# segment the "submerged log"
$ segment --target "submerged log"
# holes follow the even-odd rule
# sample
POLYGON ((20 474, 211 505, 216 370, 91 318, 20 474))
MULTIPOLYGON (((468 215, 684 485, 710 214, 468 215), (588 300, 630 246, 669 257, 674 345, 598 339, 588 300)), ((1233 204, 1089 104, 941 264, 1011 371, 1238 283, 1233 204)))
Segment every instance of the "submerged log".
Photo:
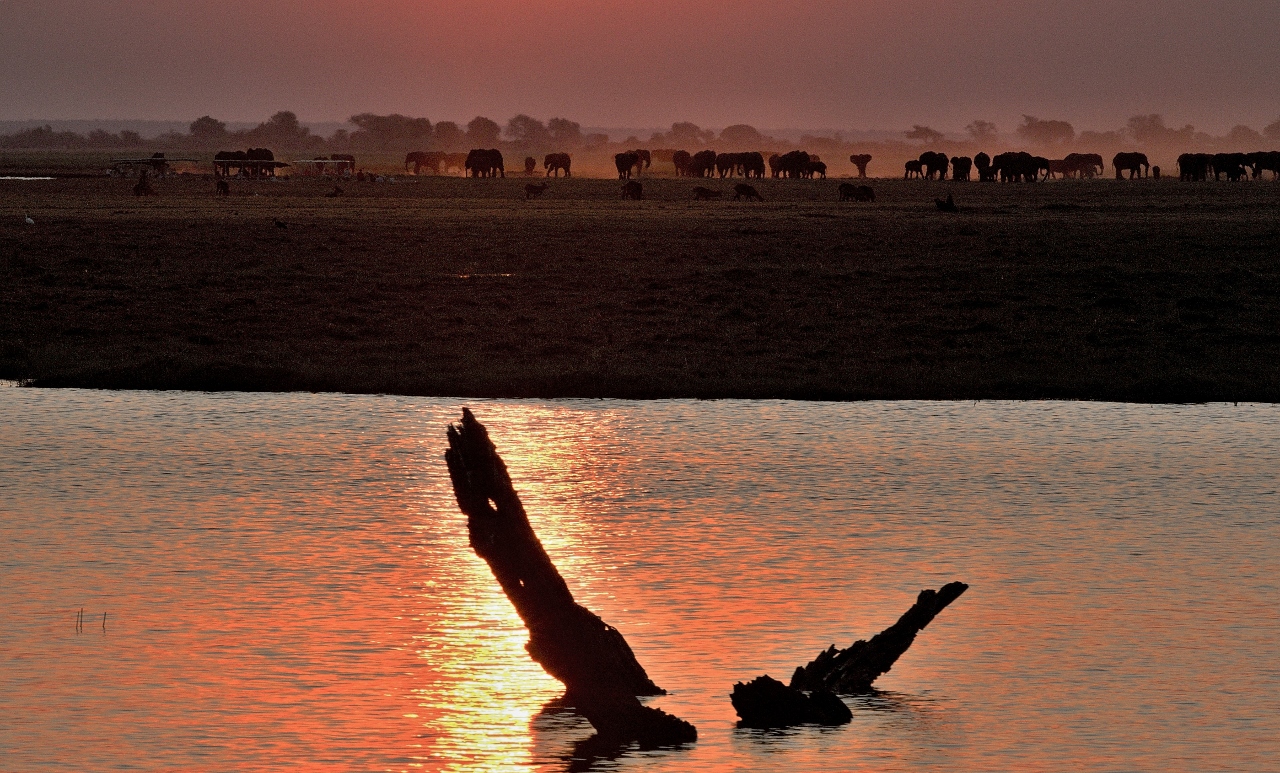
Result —
POLYGON ((815 690, 824 689, 843 694, 867 692, 877 678, 888 671, 913 643, 917 634, 923 629, 945 608, 967 590, 969 586, 962 582, 952 582, 937 590, 922 590, 915 604, 893 625, 867 641, 860 640, 842 651, 833 645, 805 666, 796 668, 791 680, 791 687, 800 690, 815 690))
POLYGON ((966 583, 952 582, 937 590, 923 590, 916 602, 894 625, 867 641, 857 641, 847 649, 839 650, 833 645, 805 666, 796 668, 789 687, 765 675, 747 684, 736 683, 730 699, 744 727, 781 727, 811 723, 831 725, 851 721, 851 712, 837 695, 867 692, 878 677, 889 670, 911 645, 919 631, 926 627, 940 612, 968 588, 966 583))
POLYGON ((665 694, 647 675, 621 633, 576 601, 532 529, 503 462, 483 426, 466 407, 460 424, 449 426, 446 459, 459 509, 467 516, 470 544, 479 557, 485 560, 531 634, 526 648, 532 658, 566 687, 566 698, 604 737, 617 741, 637 741, 650 747, 696 741, 696 729, 691 724, 659 710, 642 705, 635 696, 665 694))
POLYGON ((845 703, 835 694, 827 690, 814 690, 808 693, 790 687, 764 674, 747 684, 735 683, 731 701, 740 718, 739 727, 764 728, 787 727, 800 724, 840 725, 852 721, 852 713, 845 703))

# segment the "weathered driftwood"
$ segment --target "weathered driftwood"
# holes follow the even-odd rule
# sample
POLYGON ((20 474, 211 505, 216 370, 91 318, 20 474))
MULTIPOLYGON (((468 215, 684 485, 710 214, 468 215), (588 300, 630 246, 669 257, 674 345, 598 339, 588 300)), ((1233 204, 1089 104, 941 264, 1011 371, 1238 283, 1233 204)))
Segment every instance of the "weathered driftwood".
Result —
POLYGON ((845 703, 835 694, 826 690, 814 690, 808 693, 789 687, 765 674, 746 684, 736 682, 731 697, 731 701, 740 718, 739 727, 766 728, 785 727, 809 723, 827 725, 845 724, 852 720, 852 713, 845 703))
POLYGON ((796 668, 791 680, 791 687, 800 690, 815 690, 824 689, 843 694, 867 692, 877 678, 888 671, 913 643, 918 632, 925 628, 940 612, 967 590, 968 585, 962 582, 952 582, 937 590, 922 590, 915 604, 892 626, 866 641, 857 641, 847 649, 839 650, 833 645, 805 666, 796 668))
POLYGON ((446 459, 458 505, 467 518, 471 547, 485 560, 531 634, 525 649, 547 672, 566 686, 566 698, 603 736, 616 740, 634 740, 650 746, 684 743, 697 739, 695 726, 662 711, 642 705, 635 696, 665 693, 650 679, 620 632, 574 600, 573 596, 535 534, 503 463, 482 424, 464 407, 461 424, 449 426, 446 459))
POLYGON ((850 721, 851 713, 837 695, 868 692, 876 678, 889 670, 900 656, 910 647, 919 631, 969 587, 963 582, 952 582, 937 591, 925 590, 920 593, 916 602, 894 625, 867 641, 858 641, 845 650, 839 650, 833 645, 804 667, 797 668, 788 687, 765 675, 747 684, 736 683, 730 699, 741 720, 740 727, 782 727, 805 723, 840 724, 850 721))

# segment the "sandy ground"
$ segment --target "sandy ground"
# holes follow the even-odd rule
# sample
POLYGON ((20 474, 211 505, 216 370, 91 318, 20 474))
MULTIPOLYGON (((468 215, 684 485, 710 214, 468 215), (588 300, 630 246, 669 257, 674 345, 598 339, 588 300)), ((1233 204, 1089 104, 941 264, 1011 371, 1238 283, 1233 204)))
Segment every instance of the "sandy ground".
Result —
MULTIPOLYGON (((158 181, 159 196, 136 199, 129 179, 0 180, 0 377, 51 385, 139 388, 321 390, 467 396, 772 397, 819 399, 908 398, 1078 398, 1153 401, 1280 400, 1280 182, 1198 183, 1099 180, 1023 185, 875 180, 876 204, 837 202, 837 180, 760 182, 765 203, 690 201, 695 181, 646 179, 644 202, 623 202, 616 180, 554 180, 542 199, 524 201, 525 179, 421 178, 390 184, 343 182, 344 196, 325 199, 332 181, 233 182, 230 198, 215 197, 212 180, 194 177, 158 181), (961 213, 938 213, 932 200, 953 191, 961 213)), ((702 182, 732 197, 732 180, 702 182)))

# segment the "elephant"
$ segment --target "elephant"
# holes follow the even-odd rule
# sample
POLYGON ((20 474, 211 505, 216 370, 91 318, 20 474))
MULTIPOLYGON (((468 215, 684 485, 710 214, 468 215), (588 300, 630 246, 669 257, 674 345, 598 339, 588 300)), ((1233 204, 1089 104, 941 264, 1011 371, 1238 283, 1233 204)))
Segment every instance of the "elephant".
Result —
POLYGON ((1258 152, 1248 154, 1248 162, 1252 169, 1252 178, 1259 179, 1264 171, 1271 171, 1273 174, 1273 180, 1280 180, 1280 152, 1270 151, 1272 152, 1258 152))
POLYGON ((807 175, 812 158, 809 154, 803 151, 795 150, 778 156, 778 165, 772 169, 775 177, 801 178, 807 175))
POLYGON ((715 169, 720 179, 733 175, 738 166, 738 153, 719 153, 716 158, 715 163, 715 169))
POLYGON ((625 200, 643 200, 643 190, 642 185, 639 181, 633 180, 628 180, 622 187, 622 198, 625 200))
POLYGON ((689 176, 702 178, 703 177, 713 176, 715 172, 715 162, 718 154, 713 150, 703 150, 693 155, 690 167, 690 172, 689 176))
POLYGON ((838 187, 839 201, 875 202, 875 195, 872 188, 864 185, 860 186, 856 186, 851 183, 843 183, 838 187))
POLYGON ((354 156, 349 154, 331 154, 330 160, 338 163, 335 165, 339 174, 349 175, 353 173, 355 169, 356 160, 354 156))
POLYGON ((1218 180, 1220 174, 1225 175, 1230 182, 1237 182, 1246 177, 1245 166, 1249 164, 1248 156, 1243 153, 1219 153, 1212 156, 1212 164, 1214 179, 1218 180))
POLYGON ((739 166, 741 171, 746 178, 763 178, 765 175, 765 161, 763 155, 758 152, 745 152, 738 154, 739 166))
POLYGON ((858 178, 867 178, 866 169, 873 157, 869 154, 854 154, 849 157, 850 162, 854 164, 858 170, 858 178))
POLYGON ((571 156, 567 153, 552 153, 545 156, 543 164, 547 177, 553 176, 558 177, 562 170, 566 178, 571 176, 571 156))
POLYGON ((749 201, 754 200, 763 202, 763 198, 753 186, 741 183, 734 186, 735 193, 734 200, 739 200, 744 198, 749 201))
POLYGON ((221 176, 225 177, 230 176, 230 168, 234 165, 237 169, 237 173, 243 174, 245 166, 243 162, 247 161, 247 154, 243 151, 218 151, 214 157, 214 164, 215 176, 221 176))
POLYGON ((996 177, 996 170, 993 169, 991 156, 984 152, 979 152, 974 158, 974 164, 978 171, 980 181, 984 182, 995 181, 996 177))
POLYGON ((527 156, 524 162, 524 172, 527 177, 534 175, 537 167, 537 162, 535 157, 527 156))
POLYGON ((721 191, 714 191, 701 186, 698 186, 693 189, 694 200, 703 201, 707 201, 721 197, 721 191))
POLYGON ((811 160, 806 167, 804 174, 804 178, 812 179, 816 176, 826 180, 827 174, 827 167, 824 162, 811 160))
POLYGON ((1049 159, 1044 157, 1037 156, 1032 158, 1035 164, 1035 170, 1038 176, 1042 175, 1041 179, 1049 179, 1051 163, 1049 159))
POLYGON ((464 163, 464 168, 471 177, 489 177, 500 176, 505 178, 504 160, 500 151, 496 149, 473 149, 468 154, 464 163))
POLYGON ((1092 154, 1070 153, 1064 159, 1068 168, 1068 175, 1091 179, 1102 174, 1105 168, 1102 156, 1098 154, 1092 154))
POLYGON ((1115 155, 1112 162, 1117 180, 1124 179, 1122 172, 1129 171, 1129 179, 1145 176, 1149 173, 1150 166, 1146 155, 1138 152, 1120 152, 1115 155))
POLYGON ((672 158, 672 162, 675 168, 677 177, 691 176, 690 171, 692 164, 692 156, 689 152, 682 150, 678 150, 673 153, 672 158))
POLYGON ((952 179, 958 181, 969 181, 973 164, 972 158, 961 156, 951 158, 952 174, 952 179))
POLYGON ((431 152, 415 151, 407 154, 404 163, 406 173, 412 164, 414 176, 421 174, 423 169, 430 169, 432 174, 439 175, 444 154, 439 152, 431 152))
POLYGON ((615 165, 619 174, 619 179, 630 179, 633 173, 638 177, 642 170, 651 166, 652 158, 649 151, 641 149, 615 154, 615 165))
POLYGON ((1177 159, 1181 181, 1206 181, 1213 158, 1210 154, 1201 153, 1183 153, 1177 159))
POLYGON ((913 177, 919 178, 923 178, 923 165, 921 161, 917 160, 910 160, 905 163, 905 170, 904 179, 909 179, 913 177))
POLYGON ((935 179, 935 174, 939 180, 945 180, 947 177, 948 161, 947 154, 929 151, 920 154, 919 160, 923 169, 923 175, 925 179, 935 179))
POLYGON ((255 179, 267 177, 274 177, 277 168, 284 165, 275 161, 273 152, 266 148, 249 148, 245 153, 248 163, 245 165, 250 176, 255 179))
POLYGON ((993 178, 997 175, 1002 182, 1036 182, 1039 178, 1042 160, 1046 169, 1048 164, 1047 159, 1041 159, 1024 152, 1005 152, 997 155, 991 162, 990 168, 993 178))

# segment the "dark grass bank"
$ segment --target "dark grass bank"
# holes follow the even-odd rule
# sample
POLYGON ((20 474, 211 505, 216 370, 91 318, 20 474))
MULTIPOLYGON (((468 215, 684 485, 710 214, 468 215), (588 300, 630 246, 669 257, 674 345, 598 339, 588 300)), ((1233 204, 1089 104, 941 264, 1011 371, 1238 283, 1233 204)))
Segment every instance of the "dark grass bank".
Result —
POLYGON ((1075 181, 1037 185, 950 184, 875 180, 876 204, 838 203, 835 181, 763 181, 764 204, 689 201, 694 181, 646 181, 646 200, 624 203, 613 180, 556 181, 538 201, 523 201, 524 180, 431 179, 389 184, 344 183, 344 196, 325 199, 332 182, 234 183, 231 198, 214 198, 212 181, 195 178, 159 182, 160 197, 137 200, 125 180, 0 181, 0 376, 40 386, 220 390, 299 390, 488 397, 899 399, 1088 399, 1155 402, 1280 400, 1280 184, 1075 181), (951 190, 963 211, 939 214, 932 201, 951 190))

